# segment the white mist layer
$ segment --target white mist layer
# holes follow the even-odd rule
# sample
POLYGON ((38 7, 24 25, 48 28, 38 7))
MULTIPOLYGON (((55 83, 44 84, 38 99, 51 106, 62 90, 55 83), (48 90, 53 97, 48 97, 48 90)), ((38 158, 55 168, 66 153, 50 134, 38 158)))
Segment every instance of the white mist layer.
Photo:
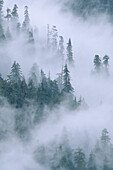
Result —
MULTIPOLYGON (((53 116, 49 116, 46 122, 42 123, 41 127, 37 127, 32 130, 32 136, 31 140, 28 145, 21 143, 13 134, 13 121, 11 116, 13 111, 10 108, 8 111, 7 107, 0 108, 0 118, 7 120, 7 125, 4 126, 12 132, 13 140, 8 139, 8 140, 1 144, 0 164, 1 170, 27 170, 44 169, 38 166, 33 159, 33 151, 37 146, 39 142, 47 145, 48 143, 56 138, 56 140, 60 138, 62 134, 63 129, 66 128, 69 134, 71 144, 73 147, 84 146, 86 142, 89 146, 93 145, 100 136, 102 129, 106 127, 110 133, 111 137, 113 141, 113 131, 112 133, 113 126, 112 122, 113 116, 113 110, 112 106, 113 96, 113 67, 112 69, 113 61, 113 56, 112 58, 113 50, 113 28, 111 24, 107 22, 107 19, 103 17, 98 19, 97 24, 92 23, 92 21, 86 22, 79 19, 70 15, 65 14, 61 13, 59 5, 57 6, 47 4, 47 1, 38 2, 34 0, 33 2, 25 0, 24 2, 16 1, 20 9, 20 13, 22 13, 24 5, 28 4, 30 11, 30 17, 32 21, 32 24, 37 26, 39 30, 38 34, 42 37, 46 36, 46 26, 49 22, 50 26, 55 25, 57 26, 60 35, 64 35, 65 45, 67 42, 69 37, 71 37, 72 41, 74 56, 75 66, 74 68, 70 68, 73 87, 75 88, 75 93, 77 97, 82 96, 85 100, 88 105, 88 110, 84 110, 78 111, 73 112, 65 109, 65 106, 63 106, 59 109, 54 111, 53 116), (104 78, 99 79, 97 78, 91 77, 91 70, 93 70, 93 59, 95 54, 99 54, 101 58, 106 54, 108 54, 110 58, 110 77, 106 79, 104 78), (3 112, 5 113, 3 116, 3 112)), ((58 59, 51 58, 50 56, 46 56, 46 54, 41 57, 41 52, 39 51, 32 55, 26 52, 25 48, 20 44, 18 44, 19 40, 17 42, 13 41, 7 48, 8 56, 0 48, 0 53, 4 53, 0 57, 1 61, 0 66, 0 71, 5 77, 9 72, 12 64, 14 60, 20 63, 23 73, 28 77, 29 69, 35 61, 41 69, 42 67, 48 76, 50 70, 52 78, 56 77, 56 74, 61 71, 61 65, 58 59), (6 67, 4 70, 4 64, 6 67)), ((5 1, 5 8, 13 6, 14 0, 10 1, 5 1)), ((21 16, 21 22, 23 19, 21 14, 21 16)))

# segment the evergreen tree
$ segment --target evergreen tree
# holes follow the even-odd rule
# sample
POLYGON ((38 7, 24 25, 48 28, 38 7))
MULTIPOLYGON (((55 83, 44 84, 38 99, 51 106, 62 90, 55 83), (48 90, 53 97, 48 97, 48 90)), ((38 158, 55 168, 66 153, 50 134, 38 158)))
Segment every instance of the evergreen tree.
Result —
POLYGON ((7 15, 5 17, 9 22, 11 19, 11 11, 8 7, 7 9, 7 15))
POLYGON ((56 26, 53 26, 52 29, 52 42, 51 46, 52 44, 52 49, 55 50, 57 50, 57 44, 58 32, 56 26))
POLYGON ((30 21, 28 9, 28 6, 25 6, 24 16, 24 20, 22 26, 23 30, 27 30, 30 26, 30 21))
POLYGON ((74 89, 73 88, 70 82, 70 74, 68 73, 70 73, 68 69, 67 64, 64 66, 63 75, 63 90, 62 91, 66 93, 72 93, 74 89))
POLYGON ((109 166, 109 162, 106 156, 103 162, 103 169, 101 170, 112 170, 109 166))
POLYGON ((32 32, 32 30, 28 32, 29 36, 28 41, 28 43, 33 44, 34 44, 34 43, 33 30, 32 32))
POLYGON ((105 147, 109 144, 111 139, 110 140, 109 133, 106 128, 102 130, 101 138, 101 142, 104 147, 105 150, 105 147))
POLYGON ((99 55, 95 55, 94 59, 93 63, 94 62, 95 71, 96 73, 100 73, 101 71, 101 58, 100 60, 99 55))
POLYGON ((4 12, 2 12, 4 1, 2 0, 0 0, 0 25, 1 23, 3 18, 1 17, 3 17, 2 13, 4 12))
POLYGON ((38 88, 37 95, 37 100, 40 106, 43 106, 44 104, 48 104, 49 102, 48 85, 46 76, 43 71, 42 69, 41 71, 41 82, 38 88))
POLYGON ((27 97, 30 99, 36 99, 36 91, 37 93, 36 88, 34 84, 32 79, 29 79, 28 84, 28 92, 27 97))
POLYGON ((19 64, 18 63, 17 64, 15 60, 13 64, 13 66, 12 64, 10 75, 8 77, 8 81, 10 81, 12 83, 19 83, 21 81, 22 77, 21 69, 19 64))
POLYGON ((2 13, 3 5, 4 1, 2 0, 0 0, 0 42, 3 42, 5 39, 4 31, 3 24, 3 17, 2 13))
POLYGON ((74 158, 75 170, 85 170, 86 168, 86 163, 85 158, 86 160, 85 155, 82 150, 83 149, 78 148, 80 149, 76 149, 78 150, 74 153, 74 158))
POLYGON ((6 39, 9 40, 12 38, 11 33, 9 29, 9 26, 6 31, 6 39))
POLYGON ((35 88, 37 88, 39 84, 39 71, 38 67, 36 63, 34 63, 30 71, 30 75, 29 80, 32 80, 33 83, 35 88))
POLYGON ((0 24, 0 42, 3 42, 5 40, 5 36, 4 31, 2 24, 0 24))
POLYGON ((60 40, 59 41, 59 54, 62 59, 62 64, 64 60, 64 40, 62 36, 59 36, 60 40))
POLYGON ((103 58, 103 62, 104 70, 107 76, 108 74, 109 76, 109 69, 108 71, 109 63, 109 56, 107 55, 106 54, 103 58))
POLYGON ((20 34, 21 28, 21 26, 20 22, 18 22, 16 27, 17 33, 18 34, 20 34))
POLYGON ((51 45, 51 41, 50 43, 51 39, 50 34, 51 36, 49 25, 48 23, 47 28, 47 49, 49 49, 51 45))
POLYGON ((73 58, 72 45, 70 37, 69 40, 67 44, 67 61, 70 65, 71 64, 74 62, 73 58))
POLYGON ((95 155, 91 152, 89 156, 88 164, 87 168, 88 166, 88 170, 97 170, 96 165, 95 155))
POLYGON ((18 14, 18 6, 15 4, 11 13, 12 15, 12 20, 15 20, 13 21, 18 22, 19 15, 18 14))

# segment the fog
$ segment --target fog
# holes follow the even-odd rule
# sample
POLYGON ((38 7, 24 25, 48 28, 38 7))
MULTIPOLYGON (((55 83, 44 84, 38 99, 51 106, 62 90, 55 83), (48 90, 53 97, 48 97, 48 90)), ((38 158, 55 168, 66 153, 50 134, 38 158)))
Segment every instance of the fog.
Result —
MULTIPOLYGON (((65 48, 69 38, 71 38, 72 42, 74 63, 74 67, 69 66, 71 78, 71 83, 75 90, 74 93, 78 100, 81 95, 87 105, 87 108, 82 108, 74 111, 67 108, 65 103, 51 110, 45 107, 45 115, 49 114, 42 123, 35 126, 33 124, 31 115, 31 122, 27 122, 26 128, 27 126, 29 130, 26 138, 22 140, 17 135, 14 129, 14 118, 16 113, 25 114, 27 118, 31 111, 34 115, 36 108, 26 108, 19 110, 19 111, 11 106, 5 98, 1 98, 2 103, 0 105, 0 134, 5 134, 0 143, 0 170, 41 170, 50 169, 49 165, 45 168, 43 164, 39 164, 35 159, 34 153, 40 145, 51 147, 53 150, 56 142, 56 146, 63 141, 63 136, 65 129, 72 149, 75 149, 79 147, 83 148, 86 153, 90 152, 101 135, 101 131, 105 128, 108 130, 113 143, 113 125, 112 121, 113 117, 113 109, 112 105, 113 97, 113 67, 112 69, 113 61, 113 50, 112 46, 113 42, 113 25, 108 20, 108 16, 102 15, 97 18, 91 16, 87 21, 77 16, 73 16, 70 11, 65 13, 62 9, 62 3, 58 1, 52 2, 52 0, 44 0, 40 1, 36 0, 24 0, 24 2, 17 0, 16 1, 10 0, 11 1, 5 0, 4 5, 4 15, 7 7, 12 8, 15 3, 19 6, 19 12, 20 22, 23 22, 24 10, 25 5, 29 6, 30 21, 32 26, 37 28, 35 47, 33 50, 31 46, 25 46, 25 37, 23 36, 18 37, 17 39, 13 38, 11 42, 0 47, 0 72, 5 79, 10 72, 12 64, 15 60, 20 64, 23 73, 27 79, 30 73, 30 69, 34 63, 37 63, 38 67, 43 69, 47 76, 50 71, 52 79, 56 78, 58 73, 60 73, 62 68, 62 62, 55 56, 43 50, 43 49, 47 42, 46 35, 47 37, 47 23, 51 27, 56 24, 58 31, 58 36, 62 35, 64 38, 65 48), (93 61, 95 54, 99 55, 101 59, 107 54, 110 58, 109 65, 109 77, 99 76, 93 76, 91 72, 94 70, 94 66, 93 61)), ((48 158, 52 153, 48 151, 48 158)))

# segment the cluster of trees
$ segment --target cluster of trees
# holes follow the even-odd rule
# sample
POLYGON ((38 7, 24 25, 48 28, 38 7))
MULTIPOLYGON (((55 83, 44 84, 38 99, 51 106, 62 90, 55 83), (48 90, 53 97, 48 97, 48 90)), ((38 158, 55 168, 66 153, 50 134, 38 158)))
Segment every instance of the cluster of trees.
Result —
POLYGON ((0 0, 0 42, 7 42, 7 41, 12 39, 14 35, 15 36, 19 35, 20 31, 26 32, 28 34, 29 42, 32 38, 33 40, 33 35, 32 30, 30 26, 30 21, 29 17, 28 6, 25 6, 24 16, 24 20, 21 26, 21 23, 19 21, 18 6, 15 4, 12 10, 8 8, 7 7, 6 15, 3 15, 3 5, 4 1, 2 0, 0 0))
POLYGON ((68 136, 68 134, 66 134, 66 131, 60 144, 56 144, 56 142, 54 142, 47 146, 39 145, 37 149, 34 153, 35 153, 35 158, 38 162, 39 163, 44 166, 49 167, 49 169, 53 170, 113 170, 113 148, 109 134, 106 128, 102 131, 101 137, 97 142, 94 148, 90 151, 86 151, 87 153, 81 148, 73 149, 71 148, 68 136))
MULTIPOLYGON (((4 1, 2 0, 0 0, 0 43, 2 44, 6 43, 10 43, 11 40, 13 40, 17 39, 17 41, 19 37, 24 37, 21 39, 22 43, 24 39, 24 43, 32 45, 34 48, 37 42, 37 44, 39 44, 37 41, 38 34, 38 30, 37 27, 33 28, 32 27, 30 23, 29 10, 28 6, 25 6, 24 11, 24 19, 22 23, 19 22, 18 6, 15 4, 13 8, 14 9, 11 9, 7 8, 6 15, 3 15, 3 5, 4 1)), ((47 42, 45 46, 43 47, 41 47, 47 51, 45 52, 51 52, 51 55, 56 56, 61 58, 62 64, 68 63, 66 64, 72 64, 74 63, 73 56, 73 51, 72 47, 71 38, 69 38, 66 48, 65 48, 63 36, 59 36, 58 33, 57 27, 53 25, 51 29, 49 25, 47 25, 47 42), (66 58, 65 60, 65 56, 66 54, 66 58)), ((44 41, 43 45, 45 43, 44 41)))
POLYGON ((111 0, 89 0, 91 1, 87 0, 68 0, 67 2, 66 0, 65 7, 67 9, 71 9, 73 13, 77 14, 81 16, 82 14, 82 17, 87 17, 93 15, 101 14, 102 13, 106 13, 110 15, 112 18, 113 12, 113 1, 111 0))
POLYGON ((104 56, 102 60, 100 59, 99 55, 95 55, 93 62, 94 64, 94 69, 93 73, 95 73, 100 74, 100 73, 107 76, 109 75, 109 56, 107 55, 104 56))
POLYGON ((73 53, 71 38, 69 38, 66 49, 66 52, 65 51, 64 42, 64 40, 63 36, 58 36, 58 31, 56 26, 52 26, 51 30, 49 25, 47 25, 47 48, 49 51, 53 51, 51 52, 56 54, 54 55, 60 56, 60 57, 62 60, 63 65, 65 63, 66 63, 70 65, 73 65, 74 64, 73 53), (65 52, 66 53, 66 54, 67 58, 66 56, 66 61, 64 62, 65 57, 65 52))
POLYGON ((43 70, 39 71, 37 66, 35 63, 31 69, 29 78, 27 82, 22 74, 22 72, 20 66, 17 62, 14 61, 13 65, 12 65, 10 74, 8 75, 6 80, 4 80, 1 75, 0 78, 0 94, 8 99, 9 103, 15 105, 16 108, 21 108, 25 104, 29 104, 29 100, 36 102, 38 106, 42 108, 46 105, 49 107, 54 107, 54 105, 59 104, 65 100, 69 100, 69 105, 74 109, 78 107, 82 102, 81 97, 79 101, 76 101, 76 98, 73 93, 74 89, 71 84, 70 77, 70 73, 68 69, 67 65, 65 65, 62 71, 55 80, 51 80, 50 75, 47 78, 43 70))

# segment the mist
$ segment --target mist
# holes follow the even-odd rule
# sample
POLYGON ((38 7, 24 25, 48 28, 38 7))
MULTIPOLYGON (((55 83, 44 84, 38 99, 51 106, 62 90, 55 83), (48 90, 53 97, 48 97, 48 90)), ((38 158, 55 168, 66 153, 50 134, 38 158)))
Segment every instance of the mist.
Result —
MULTIPOLYGON (((18 4, 19 22, 22 23, 24 19, 24 6, 29 6, 30 23, 31 27, 30 29, 34 31, 34 37, 35 41, 34 45, 28 43, 28 37, 23 33, 17 36, 14 30, 11 40, 5 44, 0 44, 0 72, 3 78, 6 80, 8 79, 7 75, 11 74, 11 67, 14 62, 15 61, 19 63, 21 67, 22 73, 28 83, 32 67, 34 63, 38 65, 37 75, 40 76, 40 71, 42 68, 46 76, 50 76, 52 80, 56 80, 58 75, 62 71, 62 67, 67 63, 66 56, 66 48, 69 38, 71 38, 73 54, 74 65, 68 65, 72 87, 74 88, 74 94, 78 102, 80 98, 84 99, 80 107, 73 110, 70 105, 71 101, 70 98, 51 108, 46 105, 44 107, 42 120, 36 118, 36 113, 40 111, 39 105, 31 98, 24 104, 22 108, 15 108, 15 106, 10 103, 6 96, 0 98, 0 137, 0 164, 1 170, 37 170, 54 169, 55 164, 57 169, 62 170, 67 168, 65 166, 57 167, 57 165, 62 155, 60 146, 65 154, 66 147, 73 151, 70 157, 73 157, 73 152, 78 148, 82 148, 86 156, 87 161, 90 153, 94 148, 98 140, 100 140, 102 131, 105 127, 108 131, 111 139, 111 143, 113 143, 113 133, 112 128, 113 110, 112 106, 113 96, 113 67, 112 69, 113 61, 113 50, 112 46, 113 42, 113 25, 109 20, 107 14, 99 14, 98 18, 94 16, 91 16, 86 20, 77 15, 73 15, 70 10, 66 12, 63 6, 63 2, 48 0, 42 0, 41 2, 34 0, 24 0, 24 2, 18 0, 4 1, 3 14, 5 17, 7 8, 13 8, 14 4, 18 4), (58 32, 58 36, 63 36, 65 52, 63 62, 55 51, 49 51, 46 49, 47 41, 47 25, 48 23, 51 30, 53 26, 56 26, 58 32), (104 73, 97 75, 91 73, 95 71, 94 62, 94 57, 96 54, 100 56, 101 61, 105 55, 109 55, 109 76, 104 75, 104 73), (59 152, 57 156, 57 151, 59 152)), ((102 169, 101 162, 104 157, 99 161, 96 160, 97 169, 102 169)), ((6 28, 8 24, 4 23, 4 27, 6 28)), ((38 81, 41 81, 39 77, 38 81)), ((96 159, 100 156, 99 154, 96 159)))

